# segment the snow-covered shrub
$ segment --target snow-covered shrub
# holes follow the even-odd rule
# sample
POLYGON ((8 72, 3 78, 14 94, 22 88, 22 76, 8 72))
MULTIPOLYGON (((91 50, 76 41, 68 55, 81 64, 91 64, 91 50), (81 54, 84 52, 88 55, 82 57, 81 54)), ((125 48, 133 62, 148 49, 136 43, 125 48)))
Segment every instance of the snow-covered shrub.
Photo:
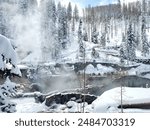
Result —
POLYGON ((27 76, 28 78, 31 82, 36 82, 38 78, 37 77, 37 73, 36 68, 31 68, 33 69, 28 69, 27 73, 29 74, 27 76))
MULTIPOLYGON (((10 40, 4 36, 2 35, 0 35, 0 69, 5 75, 6 70, 10 69, 10 74, 14 74, 20 76, 21 76, 21 73, 17 66, 17 56, 16 52, 15 52, 10 40)), ((15 95, 16 95, 17 86, 18 85, 10 81, 8 77, 7 78, 4 84, 2 85, 0 85, 0 112, 9 112, 7 113, 15 112, 15 108, 16 104, 10 101, 9 98, 15 95)))
POLYGON ((99 58, 99 54, 94 47, 93 49, 92 47, 92 51, 91 54, 92 58, 99 58))
POLYGON ((6 112, 11 113, 16 111, 15 108, 16 104, 10 101, 9 98, 16 95, 17 88, 17 84, 14 83, 10 81, 10 80, 7 76, 7 78, 4 84, 2 85, 0 85, 0 112, 6 112))

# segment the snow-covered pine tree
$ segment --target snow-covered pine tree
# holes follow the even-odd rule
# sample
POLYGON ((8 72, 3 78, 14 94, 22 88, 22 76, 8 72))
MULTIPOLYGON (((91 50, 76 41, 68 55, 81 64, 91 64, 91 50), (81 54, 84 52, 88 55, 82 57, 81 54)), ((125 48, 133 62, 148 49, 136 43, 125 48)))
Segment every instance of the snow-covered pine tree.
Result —
POLYGON ((22 15, 26 15, 28 11, 29 7, 29 5, 28 0, 19 0, 18 5, 19 14, 20 12, 22 15))
POLYGON ((125 34, 123 32, 122 34, 122 43, 125 44, 126 40, 125 34))
POLYGON ((119 50, 120 54, 120 63, 124 63, 124 58, 125 58, 123 45, 120 46, 120 52, 119 50))
POLYGON ((61 12, 62 6, 60 2, 60 0, 57 5, 57 12, 56 10, 57 14, 56 12, 58 20, 60 20, 61 12))
POLYGON ((91 54, 92 58, 99 58, 99 54, 93 46, 91 54))
POLYGON ((75 27, 75 18, 73 14, 72 23, 72 31, 74 35, 75 27))
POLYGON ((88 41, 88 34, 86 28, 84 26, 83 31, 83 39, 84 41, 88 41))
POLYGON ((92 32, 91 41, 96 44, 98 44, 98 37, 99 33, 97 32, 96 25, 95 25, 92 32))
POLYGON ((83 41, 82 27, 82 20, 80 19, 79 23, 78 34, 78 38, 79 50, 79 54, 78 54, 80 58, 84 58, 85 49, 83 41))
POLYGON ((1 8, 0 11, 0 34, 6 35, 5 34, 5 30, 6 28, 5 23, 4 12, 1 8))
POLYGON ((67 17, 68 21, 71 21, 72 17, 72 6, 70 1, 67 8, 67 17))
POLYGON ((3 6, 2 8, 0 4, 0 34, 1 34, 8 37, 9 35, 10 37, 9 21, 8 23, 9 19, 8 21, 9 17, 8 13, 4 8, 3 6))
POLYGON ((57 11, 55 1, 52 1, 52 25, 50 26, 54 26, 52 28, 52 33, 54 38, 53 42, 52 55, 52 59, 57 60, 60 54, 60 44, 58 42, 58 35, 57 28, 58 30, 57 26, 56 21, 57 23, 57 11))
POLYGON ((140 34, 141 33, 137 32, 136 37, 136 46, 139 47, 140 43, 140 34))
POLYGON ((58 12, 61 14, 58 14, 58 39, 59 43, 63 49, 66 49, 68 40, 67 37, 68 37, 68 33, 67 30, 68 32, 67 17, 66 8, 65 7, 61 7, 60 11, 61 9, 61 11, 58 12))
POLYGON ((104 48, 106 45, 106 33, 102 33, 100 41, 100 43, 104 48))
POLYGON ((56 9, 56 6, 55 1, 52 1, 52 19, 53 23, 57 24, 56 23, 57 15, 56 9))
POLYGON ((75 5, 74 9, 74 13, 73 11, 74 15, 73 13, 75 20, 77 23, 79 19, 79 11, 77 5, 75 5))
POLYGON ((43 61, 46 62, 51 60, 52 59, 58 58, 57 57, 60 51, 57 51, 59 50, 57 49, 61 47, 58 47, 58 38, 57 34, 56 19, 56 6, 54 1, 52 0, 44 0, 46 1, 42 1, 41 6, 41 35, 42 43, 41 45, 43 57, 43 61))
MULTIPOLYGON (((0 49, 1 47, 0 52, 0 69, 5 75, 5 70, 7 69, 7 65, 11 66, 10 74, 15 74, 21 76, 21 73, 17 66, 17 55, 13 48, 9 39, 4 36, 0 35, 0 49)), ((4 84, 0 85, 0 112, 6 112, 8 113, 15 112, 15 108, 16 104, 10 101, 9 98, 10 97, 15 95, 16 93, 17 84, 14 83, 10 81, 8 77, 7 78, 4 84)))
POLYGON ((142 52, 143 56, 147 56, 145 55, 149 54, 149 46, 146 34, 146 23, 145 18, 146 17, 142 16, 142 22, 141 33, 142 47, 142 52))
POLYGON ((136 45, 135 40, 136 42, 135 37, 135 36, 132 29, 132 24, 130 24, 127 32, 126 48, 126 54, 127 52, 126 56, 128 61, 132 61, 136 59, 136 53, 135 55, 136 45))

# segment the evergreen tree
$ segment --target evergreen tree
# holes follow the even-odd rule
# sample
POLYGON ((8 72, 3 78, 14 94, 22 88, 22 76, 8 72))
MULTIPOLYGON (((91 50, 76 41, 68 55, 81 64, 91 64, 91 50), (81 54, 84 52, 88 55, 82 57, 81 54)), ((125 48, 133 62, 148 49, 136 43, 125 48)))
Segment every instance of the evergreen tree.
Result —
POLYGON ((5 31, 6 29, 6 25, 5 24, 6 20, 4 14, 4 12, 1 8, 0 13, 0 34, 5 35, 7 35, 5 33, 7 32, 5 31))
POLYGON ((123 45, 120 46, 120 52, 119 50, 120 54, 120 62, 123 63, 124 63, 124 58, 125 58, 123 45))
POLYGON ((9 19, 10 17, 8 13, 5 9, 0 7, 0 34, 1 34, 7 37, 10 37, 11 33, 10 35, 10 30, 9 25, 10 27, 9 23, 9 19))
POLYGON ((92 32, 91 40, 93 43, 98 44, 98 38, 99 32, 98 34, 97 30, 95 25, 92 32))
POLYGON ((141 33, 142 47, 142 52, 143 56, 147 56, 145 55, 149 54, 149 46, 146 34, 146 23, 144 15, 142 18, 142 24, 141 33))
POLYGON ((73 11, 75 20, 77 23, 79 19, 79 11, 77 5, 75 5, 74 9, 74 13, 73 11))
POLYGON ((59 13, 58 16, 59 14, 58 25, 58 40, 61 45, 63 49, 66 49, 68 40, 67 37, 68 39, 68 27, 67 23, 68 25, 67 21, 67 17, 66 8, 65 7, 61 7, 60 15, 59 13))
POLYGON ((58 56, 55 54, 59 54, 58 48, 61 48, 59 47, 58 46, 57 36, 56 19, 56 6, 54 1, 52 0, 46 0, 41 3, 41 9, 42 17, 41 19, 42 23, 41 21, 42 29, 41 31, 42 35, 42 47, 43 59, 44 63, 46 61, 52 60, 50 59, 54 59, 58 56), (56 51, 58 52, 55 52, 56 51))
POLYGON ((26 15, 28 11, 29 7, 29 1, 27 0, 19 0, 18 4, 19 6, 19 11, 22 15, 26 15))
POLYGON ((88 41, 88 34, 86 29, 84 27, 83 32, 83 39, 84 41, 88 41))
POLYGON ((79 50, 79 54, 78 54, 80 58, 83 58, 84 57, 85 49, 83 42, 83 38, 82 29, 82 20, 80 19, 78 32, 78 36, 79 50))
POLYGON ((75 28, 75 18, 73 14, 72 23, 72 31, 74 34, 75 28))
POLYGON ((126 48, 126 54, 127 52, 126 56, 127 54, 127 59, 128 61, 132 61, 136 59, 136 55, 135 52, 136 48, 135 41, 135 36, 132 29, 132 24, 130 24, 127 32, 126 48))
POLYGON ((57 13, 57 17, 58 21, 59 21, 61 14, 61 12, 62 6, 60 2, 58 2, 57 9, 56 13, 57 11, 56 15, 57 13))
POLYGON ((105 47, 106 45, 106 33, 102 33, 100 41, 102 46, 105 47))
POLYGON ((91 56, 94 58, 99 58, 99 53, 94 49, 96 48, 92 48, 91 56))
POLYGON ((126 40, 125 34, 123 32, 122 34, 122 43, 125 44, 126 40))
POLYGON ((52 32, 54 38, 52 52, 52 59, 53 59, 57 60, 60 55, 60 46, 58 42, 58 35, 56 22, 57 20, 57 13, 55 1, 53 1, 52 4, 52 23, 54 23, 50 26, 54 26, 52 28, 53 31, 52 32))
POLYGON ((136 39, 136 46, 137 48, 140 44, 140 36, 139 32, 137 32, 136 39))
POLYGON ((72 17, 72 9, 71 2, 69 2, 67 9, 67 17, 68 21, 71 21, 72 17))

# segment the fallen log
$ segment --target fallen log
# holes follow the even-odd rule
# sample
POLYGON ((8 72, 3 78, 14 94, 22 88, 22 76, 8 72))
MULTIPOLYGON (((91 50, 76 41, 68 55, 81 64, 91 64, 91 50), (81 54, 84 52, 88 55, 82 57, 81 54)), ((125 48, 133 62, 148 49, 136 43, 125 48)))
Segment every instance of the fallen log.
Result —
POLYGON ((138 103, 136 104, 127 104, 119 105, 118 108, 129 109, 150 109, 150 103, 138 103))

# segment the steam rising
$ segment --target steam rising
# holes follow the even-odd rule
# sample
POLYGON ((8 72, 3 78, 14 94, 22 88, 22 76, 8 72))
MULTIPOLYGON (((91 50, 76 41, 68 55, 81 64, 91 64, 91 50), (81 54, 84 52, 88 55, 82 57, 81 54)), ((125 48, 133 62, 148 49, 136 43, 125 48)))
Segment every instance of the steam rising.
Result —
POLYGON ((68 69, 70 68, 65 68, 65 71, 64 68, 60 67, 61 68, 53 68, 52 66, 53 70, 58 74, 49 75, 49 74, 46 75, 42 74, 43 70, 42 71, 39 75, 39 77, 38 81, 41 86, 42 86, 42 90, 44 93, 52 91, 58 91, 60 92, 68 90, 72 90, 76 88, 79 88, 80 86, 80 82, 77 76, 74 71, 70 70, 68 69))
MULTIPOLYGON (((42 41, 44 41, 41 36, 41 13, 42 13, 38 6, 33 6, 35 7, 31 9, 33 10, 29 10, 24 14, 21 13, 18 7, 18 4, 14 3, 16 4, 8 4, 6 9, 6 4, 3 4, 3 6, 6 10, 7 8, 7 13, 10 17, 9 24, 9 28, 11 31, 11 36, 14 40, 16 44, 17 48, 17 50, 20 61, 27 57, 27 56, 31 54, 35 54, 36 57, 41 57, 41 45, 42 41)), ((54 91, 63 91, 69 89, 79 88, 79 81, 77 78, 76 74, 72 71, 68 71, 66 67, 66 69, 65 71, 60 69, 59 67, 59 71, 57 74, 53 74, 51 73, 47 74, 48 71, 50 71, 50 69, 46 70, 43 68, 42 72, 39 73, 37 82, 40 83, 43 90, 43 92, 54 91)), ((33 62, 35 62, 32 56, 30 60, 33 62)), ((56 71, 56 68, 54 68, 54 71, 56 71)), ((40 62, 42 61, 37 61, 40 62)))
POLYGON ((11 21, 11 25, 14 25, 15 27, 15 32, 16 38, 15 40, 18 48, 17 50, 21 59, 26 57, 26 56, 32 52, 36 51, 37 53, 37 54, 41 55, 39 54, 40 50, 40 46, 41 42, 40 35, 40 16, 38 12, 31 14, 27 14, 27 16, 23 16, 19 14, 16 14, 12 20, 11 21))

